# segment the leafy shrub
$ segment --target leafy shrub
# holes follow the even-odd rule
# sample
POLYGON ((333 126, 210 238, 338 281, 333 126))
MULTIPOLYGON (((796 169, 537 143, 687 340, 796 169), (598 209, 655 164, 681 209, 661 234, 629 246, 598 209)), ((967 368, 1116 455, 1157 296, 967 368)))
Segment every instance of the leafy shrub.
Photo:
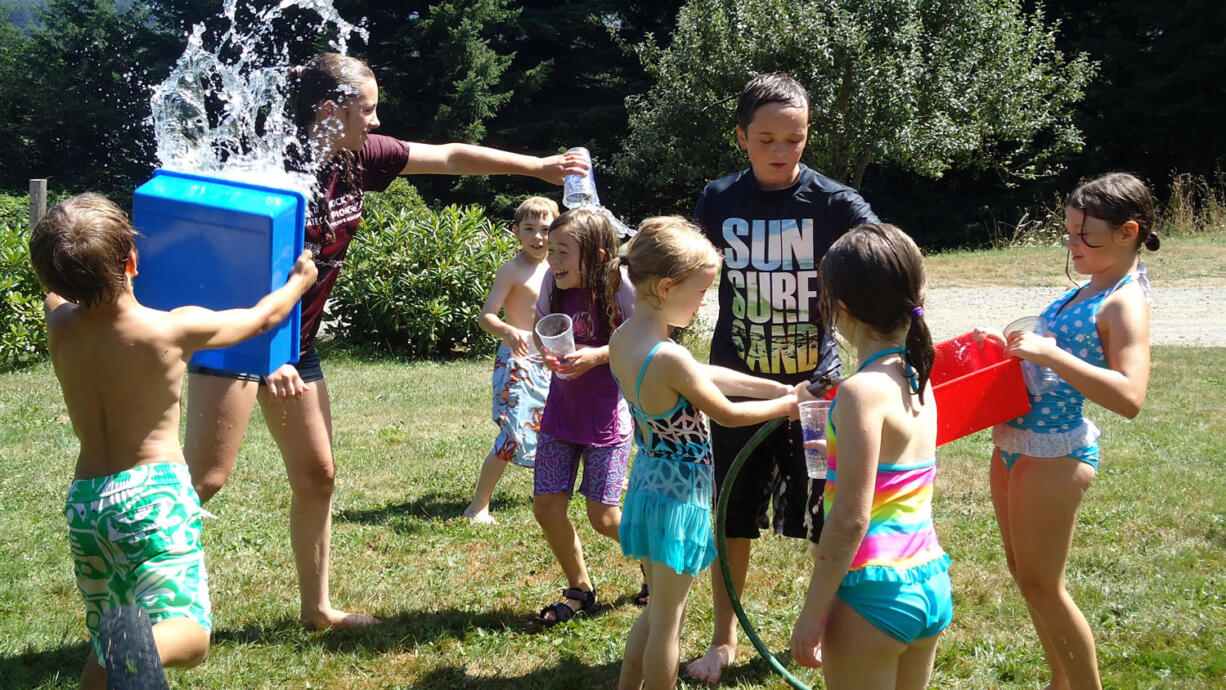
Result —
POLYGON ((13 195, 0 193, 0 226, 20 227, 27 225, 29 216, 29 206, 28 195, 13 195))
POLYGON ((482 305, 497 269, 515 253, 515 241, 510 234, 496 229, 477 207, 449 206, 437 212, 385 212, 375 208, 367 208, 359 235, 351 247, 328 309, 329 330, 342 344, 364 346, 416 357, 431 357, 491 351, 496 342, 476 325, 482 305))
POLYGON ((29 261, 28 236, 24 222, 19 224, 0 220, 0 313, 0 371, 8 371, 40 360, 46 354, 46 326, 43 311, 43 292, 29 261))
POLYGON ((402 213, 411 216, 418 216, 428 212, 427 205, 416 188, 403 177, 397 177, 384 192, 369 192, 364 195, 364 216, 372 211, 387 216, 395 216, 402 213))

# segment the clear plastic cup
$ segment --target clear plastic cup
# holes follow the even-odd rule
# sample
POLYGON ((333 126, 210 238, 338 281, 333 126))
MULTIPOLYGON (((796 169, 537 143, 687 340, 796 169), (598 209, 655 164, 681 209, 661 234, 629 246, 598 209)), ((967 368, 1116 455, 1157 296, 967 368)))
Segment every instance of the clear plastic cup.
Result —
MULTIPOLYGON (((799 411, 803 440, 807 441, 820 440, 826 438, 826 428, 831 402, 828 400, 805 401, 799 404, 799 411)), ((826 455, 819 451, 806 448, 805 455, 808 477, 816 479, 825 479, 827 475, 826 455)))
POLYGON ((1039 321, 1039 317, 1035 316, 1026 316, 1014 320, 1004 327, 1003 333, 1006 338, 1012 334, 1018 332, 1030 332, 1034 331, 1039 321))
POLYGON ((586 148, 576 147, 568 150, 568 153, 575 152, 582 154, 589 166, 584 174, 572 174, 564 177, 564 190, 563 203, 566 208, 573 209, 583 206, 596 205, 600 204, 594 181, 594 177, 590 153, 586 148))
MULTIPOLYGON (((1023 360, 1021 364, 1023 376, 1028 390, 1032 395, 1041 395, 1049 392, 1057 386, 1061 379, 1050 367, 1042 366, 1029 361, 1023 360)), ((1004 331, 1006 338, 1015 332, 1033 332, 1037 335, 1046 337, 1050 335, 1045 321, 1042 317, 1030 316, 1017 319, 1005 326, 1004 331)))
MULTIPOLYGON (((573 324, 571 319, 567 314, 555 313, 546 316, 537 321, 535 328, 541 342, 542 353, 560 357, 574 352, 575 348, 573 337, 573 324)), ((557 376, 565 379, 570 377, 554 371, 557 376)))

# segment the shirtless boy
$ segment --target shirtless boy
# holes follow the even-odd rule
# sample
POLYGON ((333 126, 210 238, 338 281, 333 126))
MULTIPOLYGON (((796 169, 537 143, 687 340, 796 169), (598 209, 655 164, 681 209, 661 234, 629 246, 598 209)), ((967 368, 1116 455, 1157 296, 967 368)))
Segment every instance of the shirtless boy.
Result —
POLYGON ((315 282, 316 268, 308 252, 298 258, 286 285, 263 298, 253 308, 217 311, 187 306, 164 312, 139 305, 132 289, 137 270, 136 234, 124 212, 99 194, 83 194, 60 203, 34 228, 30 241, 31 263, 48 294, 45 301, 50 355, 80 448, 65 510, 77 584, 86 605, 86 623, 94 650, 84 667, 81 688, 105 688, 107 653, 99 639, 99 622, 109 610, 135 603, 147 612, 158 654, 164 667, 193 667, 207 656, 211 626, 211 611, 200 539, 201 510, 178 439, 182 382, 188 361, 195 350, 227 347, 272 328, 287 316, 303 292, 315 282))
POLYGON ((489 505, 494 489, 509 461, 529 469, 534 466, 538 432, 550 380, 550 372, 546 369, 534 344, 532 330, 535 317, 535 308, 544 275, 548 267, 546 261, 548 228, 559 213, 556 202, 542 197, 529 197, 517 208, 512 229, 520 245, 519 253, 499 269, 484 306, 479 324, 484 331, 502 340, 496 357, 493 375, 492 417, 500 429, 491 451, 484 460, 472 502, 464 512, 464 516, 480 523, 496 522, 490 514, 489 505))

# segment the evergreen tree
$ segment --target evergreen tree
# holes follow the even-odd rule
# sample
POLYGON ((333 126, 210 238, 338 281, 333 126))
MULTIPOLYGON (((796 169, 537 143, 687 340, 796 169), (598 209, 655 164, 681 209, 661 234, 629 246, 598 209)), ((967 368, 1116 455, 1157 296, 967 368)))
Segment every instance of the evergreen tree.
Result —
POLYGON ((4 170, 4 186, 19 187, 30 177, 55 177, 55 187, 66 190, 91 188, 109 192, 130 191, 131 182, 148 177, 153 163, 151 136, 144 122, 149 113, 149 86, 164 74, 170 62, 164 36, 155 28, 144 5, 138 4, 121 13, 110 0, 51 0, 41 15, 40 24, 11 45, 5 40, 5 81, 20 86, 13 99, 6 99, 6 124, 18 132, 15 138, 4 137, 0 151, 10 163, 4 170))
POLYGON ((1086 98, 1078 109, 1078 122, 1086 133, 1087 153, 1073 171, 1074 177, 1095 175, 1105 170, 1120 169, 1138 172, 1155 184, 1164 185, 1173 171, 1212 176, 1226 166, 1226 120, 1211 115, 1226 99, 1226 4, 1212 0, 1190 0, 1178 3, 1157 3, 1135 0, 1104 3, 1098 0, 1070 0, 1052 5, 1053 15, 1061 20, 1060 45, 1067 51, 1084 51, 1101 63, 1101 77, 1087 88, 1086 98))

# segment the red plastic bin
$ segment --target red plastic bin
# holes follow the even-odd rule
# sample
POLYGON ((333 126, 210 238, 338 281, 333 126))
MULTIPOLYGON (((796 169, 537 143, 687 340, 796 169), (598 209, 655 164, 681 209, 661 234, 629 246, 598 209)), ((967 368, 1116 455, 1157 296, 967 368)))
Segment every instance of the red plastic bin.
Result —
POLYGON ((935 345, 935 359, 931 382, 938 411, 937 445, 941 445, 1024 414, 1030 410, 1030 401, 1021 370, 1021 360, 1008 355, 1000 342, 985 339, 981 344, 976 344, 971 333, 935 345))

